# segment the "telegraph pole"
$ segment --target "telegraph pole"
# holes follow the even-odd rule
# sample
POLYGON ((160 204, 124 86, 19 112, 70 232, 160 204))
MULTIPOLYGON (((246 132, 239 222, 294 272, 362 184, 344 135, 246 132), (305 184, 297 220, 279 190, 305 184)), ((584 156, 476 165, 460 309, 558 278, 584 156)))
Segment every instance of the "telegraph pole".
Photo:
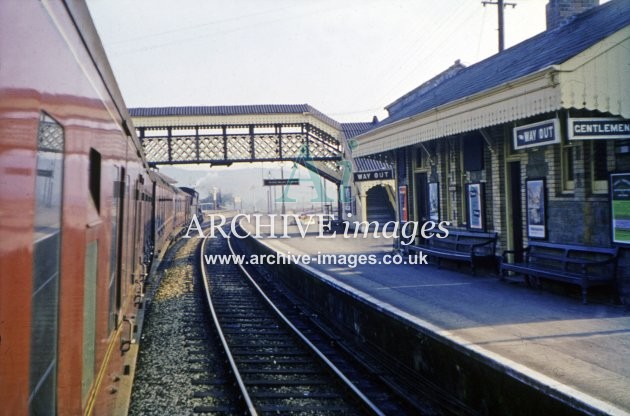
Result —
POLYGON ((507 6, 511 6, 514 8, 516 7, 516 3, 505 2, 504 0, 499 0, 495 1, 481 1, 485 8, 486 4, 494 5, 498 5, 498 29, 499 37, 498 41, 499 47, 499 52, 502 52, 504 49, 504 8, 507 6))

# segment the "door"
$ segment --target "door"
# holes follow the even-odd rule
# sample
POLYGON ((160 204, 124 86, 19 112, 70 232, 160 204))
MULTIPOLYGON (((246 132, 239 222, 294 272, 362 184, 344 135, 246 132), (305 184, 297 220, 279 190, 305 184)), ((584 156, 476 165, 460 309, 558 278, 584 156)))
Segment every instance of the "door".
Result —
POLYGON ((421 172, 423 173, 416 173, 415 176, 416 213, 416 220, 422 223, 426 222, 429 218, 428 211, 428 197, 427 192, 428 190, 427 173, 421 172))
MULTIPOLYGON (((522 190, 521 179, 521 173, 520 162, 509 162, 510 205, 509 214, 511 214, 507 221, 511 221, 511 231, 510 241, 512 249, 517 250, 523 250, 523 226, 522 209, 521 194, 522 190)), ((522 261, 522 253, 517 253, 514 260, 518 262, 522 261)))

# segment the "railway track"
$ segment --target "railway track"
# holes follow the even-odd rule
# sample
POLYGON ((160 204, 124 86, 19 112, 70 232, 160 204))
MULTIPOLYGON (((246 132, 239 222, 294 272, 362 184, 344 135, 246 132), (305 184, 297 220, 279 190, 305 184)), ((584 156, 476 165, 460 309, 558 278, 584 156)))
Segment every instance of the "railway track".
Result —
MULTIPOLYGON (((243 400, 250 414, 385 414, 366 396, 318 349, 308 339, 303 333, 288 320, 260 289, 243 268, 234 264, 223 264, 205 265, 200 255, 207 300, 213 320, 243 400)), ((209 251, 215 254, 231 254, 231 248, 225 239, 206 239, 202 244, 202 253, 209 251)), ((195 412, 213 412, 211 407, 197 406, 195 412)))
POLYGON ((226 239, 182 239, 173 245, 160 273, 148 305, 150 318, 143 339, 130 415, 159 414, 200 414, 223 415, 250 414, 372 414, 405 415, 466 414, 446 410, 442 405, 434 406, 431 401, 392 388, 382 381, 389 373, 384 369, 366 366, 363 358, 355 357, 356 351, 345 346, 339 336, 322 328, 316 318, 287 293, 272 284, 265 269, 253 269, 248 272, 234 264, 204 264, 202 253, 221 254, 235 254, 226 239), (259 293, 259 285, 265 291, 265 295, 259 293), (283 311, 285 317, 280 317, 277 310, 283 311))

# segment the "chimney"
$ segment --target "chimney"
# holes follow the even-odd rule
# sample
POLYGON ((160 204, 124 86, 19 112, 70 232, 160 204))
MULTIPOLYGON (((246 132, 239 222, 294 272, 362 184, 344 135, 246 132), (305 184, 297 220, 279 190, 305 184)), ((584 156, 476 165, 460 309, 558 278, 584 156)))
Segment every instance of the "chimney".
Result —
POLYGON ((546 6, 546 16, 547 30, 551 30, 563 24, 565 21, 573 16, 578 14, 591 8, 599 5, 599 0, 549 0, 549 2, 546 6))

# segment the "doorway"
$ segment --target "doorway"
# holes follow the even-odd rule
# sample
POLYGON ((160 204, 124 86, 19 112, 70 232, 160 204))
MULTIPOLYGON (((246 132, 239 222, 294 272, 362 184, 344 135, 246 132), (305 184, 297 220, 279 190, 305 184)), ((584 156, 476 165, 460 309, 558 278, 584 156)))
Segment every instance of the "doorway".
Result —
POLYGON ((423 223, 428 221, 428 199, 427 190, 428 186, 427 177, 427 172, 415 173, 415 183, 416 207, 416 220, 423 223))
POLYGON ((385 223, 395 221, 396 217, 395 210, 391 203, 385 186, 381 185, 377 185, 369 190, 366 195, 366 201, 367 207, 366 211, 367 215, 367 221, 370 222, 375 221, 379 223, 385 223))
POLYGON ((515 261, 519 262, 523 261, 522 256, 523 242, 523 226, 522 209, 521 194, 522 190, 521 177, 521 168, 519 160, 513 162, 509 162, 509 172, 510 206, 508 219, 511 223, 511 236, 509 236, 512 249, 518 251, 515 255, 515 261))

